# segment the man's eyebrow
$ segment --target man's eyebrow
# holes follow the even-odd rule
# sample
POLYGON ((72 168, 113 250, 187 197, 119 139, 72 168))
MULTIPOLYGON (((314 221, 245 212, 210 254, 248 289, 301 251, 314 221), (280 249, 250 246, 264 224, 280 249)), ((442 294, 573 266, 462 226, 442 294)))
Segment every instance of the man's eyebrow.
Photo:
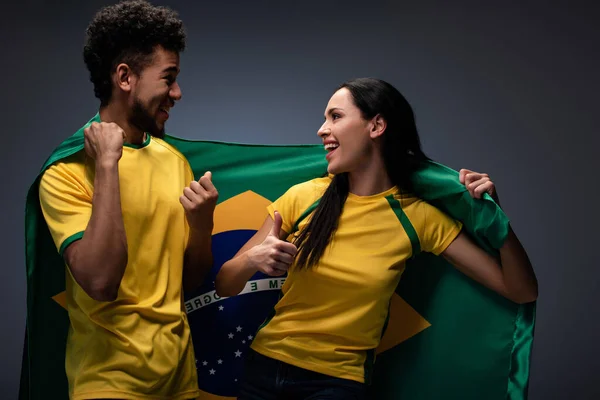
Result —
POLYGON ((169 67, 163 70, 163 73, 171 72, 178 73, 179 71, 180 70, 176 67, 174 66, 170 66, 172 67, 169 67))

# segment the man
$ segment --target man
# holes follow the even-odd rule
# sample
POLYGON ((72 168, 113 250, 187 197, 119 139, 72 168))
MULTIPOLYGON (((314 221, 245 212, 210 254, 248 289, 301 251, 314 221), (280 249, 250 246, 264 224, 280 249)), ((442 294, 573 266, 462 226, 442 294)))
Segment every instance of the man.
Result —
POLYGON ((66 263, 66 292, 70 326, 66 350, 66 369, 71 399, 187 399, 199 396, 194 354, 189 325, 183 305, 183 285, 187 290, 197 287, 212 265, 211 240, 213 213, 218 195, 208 171, 196 182, 189 164, 182 154, 162 140, 170 109, 183 96, 176 80, 179 70, 179 54, 184 50, 186 38, 182 22, 174 11, 141 1, 128 1, 100 10, 88 27, 84 56, 100 105, 99 113, 84 130, 85 149, 55 163, 42 176, 39 188, 41 209, 56 246, 66 263))

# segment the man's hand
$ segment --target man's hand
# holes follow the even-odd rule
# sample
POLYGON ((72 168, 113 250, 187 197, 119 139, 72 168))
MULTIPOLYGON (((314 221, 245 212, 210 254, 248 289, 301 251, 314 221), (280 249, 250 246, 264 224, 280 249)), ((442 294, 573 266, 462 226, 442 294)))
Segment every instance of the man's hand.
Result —
POLYGON ((184 189, 183 194, 179 199, 184 208, 187 220, 192 231, 199 231, 208 234, 212 234, 213 224, 213 215, 218 197, 218 192, 211 180, 212 176, 210 171, 204 174, 198 181, 193 181, 189 186, 184 189))
POLYGON ((84 147, 87 155, 96 161, 96 163, 117 163, 122 155, 123 145, 126 137, 124 132, 116 123, 96 122, 92 122, 88 127, 84 129, 84 147))

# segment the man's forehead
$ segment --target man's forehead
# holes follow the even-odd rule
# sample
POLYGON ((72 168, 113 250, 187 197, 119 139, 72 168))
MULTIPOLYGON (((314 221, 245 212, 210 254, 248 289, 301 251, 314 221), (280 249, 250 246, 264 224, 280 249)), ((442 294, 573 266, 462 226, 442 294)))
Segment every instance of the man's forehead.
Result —
POLYGON ((159 47, 155 52, 154 57, 154 64, 160 66, 161 69, 172 68, 179 68, 179 64, 180 58, 179 54, 175 52, 165 50, 159 47))

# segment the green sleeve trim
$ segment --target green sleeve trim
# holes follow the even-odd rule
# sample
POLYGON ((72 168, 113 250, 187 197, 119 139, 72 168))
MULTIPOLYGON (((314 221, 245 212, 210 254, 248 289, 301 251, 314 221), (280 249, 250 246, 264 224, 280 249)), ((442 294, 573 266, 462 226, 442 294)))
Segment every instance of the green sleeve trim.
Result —
POLYGON ((85 231, 81 231, 72 235, 65 240, 63 242, 61 246, 60 247, 59 253, 62 258, 65 249, 71 244, 76 241, 82 239, 84 232, 85 231))
POLYGON ((412 253, 411 258, 416 257, 421 251, 420 241, 415 229, 414 228, 406 214, 403 211, 400 203, 392 194, 386 197, 386 198, 391 207, 407 234, 410 240, 412 248, 412 253))

